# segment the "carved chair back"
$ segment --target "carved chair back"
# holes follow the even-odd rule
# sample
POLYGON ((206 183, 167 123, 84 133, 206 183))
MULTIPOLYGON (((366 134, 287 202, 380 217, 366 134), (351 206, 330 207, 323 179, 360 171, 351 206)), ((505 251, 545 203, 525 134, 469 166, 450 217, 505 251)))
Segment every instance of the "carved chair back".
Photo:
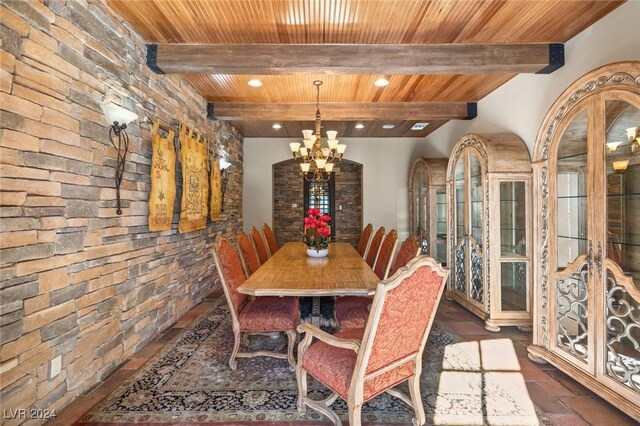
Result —
POLYGON ((387 235, 380 246, 379 252, 373 269, 375 274, 377 275, 380 280, 386 279, 391 265, 391 261, 395 252, 397 245, 397 233, 395 229, 392 229, 387 235))
POLYGON ((270 252, 271 256, 273 256, 278 249, 277 244, 276 238, 274 233, 267 223, 263 223, 262 230, 270 252))
POLYGON ((385 229, 382 225, 376 232, 373 237, 369 246, 368 251, 366 255, 366 261, 372 269, 374 267, 375 261, 381 244, 385 234, 385 229))
POLYGON ((364 258, 366 254, 366 250, 372 233, 373 233, 373 226, 370 222, 363 230, 360 237, 358 244, 356 248, 357 252, 364 258))
POLYGON ((221 237, 214 245, 213 251, 215 264, 219 275, 223 290, 233 316, 234 322, 237 321, 237 317, 239 312, 246 301, 248 296, 238 292, 237 289, 246 279, 240 260, 232 245, 225 239, 225 238, 221 237))
POLYGON ((365 381, 372 380, 391 381, 398 383, 414 374, 420 374, 422 353, 440 300, 449 271, 427 256, 419 256, 402 269, 398 275, 382 282, 378 285, 356 363, 350 390, 360 394, 365 381))
POLYGON ((260 266, 260 262, 255 248, 250 238, 246 235, 242 229, 238 229, 236 240, 237 245, 246 274, 246 276, 251 276, 260 266))
POLYGON ((266 246, 261 234, 256 227, 251 227, 250 232, 250 236, 256 249, 257 254, 261 264, 264 264, 270 257, 266 246))
POLYGON ((394 275, 400 268, 405 266, 409 261, 415 257, 420 254, 420 249, 418 239, 416 235, 411 235, 403 242, 391 267, 388 276, 390 277, 394 275))

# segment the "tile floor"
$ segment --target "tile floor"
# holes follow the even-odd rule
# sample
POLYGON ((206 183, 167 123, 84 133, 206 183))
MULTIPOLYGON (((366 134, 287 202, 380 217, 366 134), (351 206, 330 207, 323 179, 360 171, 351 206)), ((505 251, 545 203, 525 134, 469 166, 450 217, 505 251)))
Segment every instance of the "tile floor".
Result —
MULTIPOLYGON (((435 319, 453 330, 465 341, 477 341, 491 339, 511 339, 520 365, 520 370, 525 380, 530 398, 534 404, 554 425, 563 426, 592 425, 637 425, 635 421, 550 364, 543 365, 535 364, 528 359, 526 349, 531 340, 531 334, 521 332, 514 327, 504 327, 500 333, 492 333, 485 330, 480 319, 455 303, 442 301, 435 319)), ((71 425, 100 401, 121 385, 123 381, 144 365, 151 357, 202 313, 211 307, 213 299, 222 297, 220 293, 211 295, 184 315, 169 329, 138 352, 105 381, 77 399, 67 407, 54 419, 46 425, 71 425)), ((308 425, 318 426, 323 423, 313 422, 308 425)), ((295 423, 295 426, 307 426, 302 423, 295 423)))

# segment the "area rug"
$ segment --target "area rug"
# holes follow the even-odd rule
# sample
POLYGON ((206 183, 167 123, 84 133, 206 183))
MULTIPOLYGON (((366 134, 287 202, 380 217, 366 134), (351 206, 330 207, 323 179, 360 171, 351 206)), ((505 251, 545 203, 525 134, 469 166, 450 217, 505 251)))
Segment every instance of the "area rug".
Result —
MULTIPOLYGON (((263 422, 328 421, 325 417, 308 408, 305 415, 299 415, 296 409, 297 395, 295 376, 289 369, 286 360, 263 357, 238 359, 238 369, 232 372, 228 365, 233 339, 228 307, 221 299, 215 306, 196 320, 118 389, 81 418, 79 423, 182 423, 263 422)), ((445 355, 462 358, 445 362, 445 368, 457 367, 468 370, 473 363, 466 360, 468 349, 456 352, 455 347, 461 341, 455 333, 436 322, 433 327, 424 353, 421 389, 428 424, 439 423, 457 424, 464 419, 467 424, 482 424, 487 422, 486 408, 491 405, 499 407, 497 419, 509 420, 501 424, 539 424, 529 398, 510 398, 508 389, 491 390, 500 399, 489 404, 494 398, 473 398, 478 391, 473 387, 482 386, 477 377, 456 376, 455 385, 440 383, 445 355), (464 414, 478 414, 470 417, 464 414)), ((366 403, 362 411, 363 422, 388 423, 411 423, 413 411, 401 401, 386 393, 366 403)), ((250 347, 280 346, 284 341, 263 336, 251 337, 250 347)), ((311 378, 309 395, 316 399, 321 399, 330 393, 311 378)), ((346 403, 339 399, 331 406, 343 420, 348 420, 346 403)))

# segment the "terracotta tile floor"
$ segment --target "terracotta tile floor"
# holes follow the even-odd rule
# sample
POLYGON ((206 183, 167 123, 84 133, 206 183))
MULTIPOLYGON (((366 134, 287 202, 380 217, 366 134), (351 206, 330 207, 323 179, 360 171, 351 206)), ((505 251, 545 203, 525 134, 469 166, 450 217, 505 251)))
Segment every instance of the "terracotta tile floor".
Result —
MULTIPOLYGON (((541 365, 531 362, 528 358, 526 349, 531 340, 531 334, 522 332, 513 327, 503 327, 500 333, 492 333, 484 330, 483 323, 480 319, 455 303, 442 301, 435 320, 453 329, 464 341, 477 341, 491 339, 511 339, 520 365, 520 370, 525 380, 530 398, 536 407, 550 420, 552 425, 564 426, 581 425, 638 425, 635 421, 550 364, 541 365)), ((212 294, 178 320, 175 325, 139 351, 117 371, 101 384, 84 395, 80 396, 46 425, 71 425, 120 385, 128 377, 141 367, 172 338, 212 305, 212 301, 223 296, 219 294, 212 294)), ((312 422, 307 425, 319 426, 324 423, 312 422)), ((276 423, 265 423, 265 426, 275 426, 276 423)), ((306 426, 302 422, 294 426, 306 426)), ((233 426, 229 423, 223 426, 233 426)))

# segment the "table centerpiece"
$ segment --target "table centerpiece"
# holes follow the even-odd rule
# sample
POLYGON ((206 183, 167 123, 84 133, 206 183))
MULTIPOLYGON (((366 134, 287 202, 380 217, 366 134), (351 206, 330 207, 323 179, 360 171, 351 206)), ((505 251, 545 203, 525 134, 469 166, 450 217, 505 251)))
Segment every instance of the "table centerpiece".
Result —
POLYGON ((322 258, 328 256, 328 246, 330 239, 331 232, 330 223, 331 219, 330 215, 322 214, 318 208, 310 208, 307 212, 304 222, 304 229, 303 240, 307 247, 307 255, 310 257, 322 258))

